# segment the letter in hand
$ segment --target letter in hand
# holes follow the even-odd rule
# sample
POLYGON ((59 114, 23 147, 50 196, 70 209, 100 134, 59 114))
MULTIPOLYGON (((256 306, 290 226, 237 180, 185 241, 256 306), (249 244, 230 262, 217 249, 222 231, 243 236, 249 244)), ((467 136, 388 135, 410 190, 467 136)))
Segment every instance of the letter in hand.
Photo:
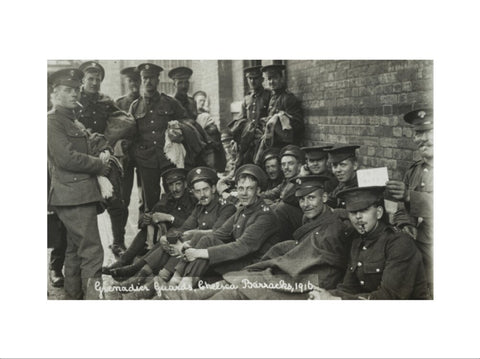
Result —
POLYGON ((405 185, 402 181, 397 181, 391 180, 386 182, 386 188, 387 190, 394 199, 401 201, 408 201, 407 194, 406 186, 405 185))
POLYGON ((105 150, 99 154, 99 157, 103 162, 105 164, 109 162, 111 154, 110 153, 108 150, 105 150))

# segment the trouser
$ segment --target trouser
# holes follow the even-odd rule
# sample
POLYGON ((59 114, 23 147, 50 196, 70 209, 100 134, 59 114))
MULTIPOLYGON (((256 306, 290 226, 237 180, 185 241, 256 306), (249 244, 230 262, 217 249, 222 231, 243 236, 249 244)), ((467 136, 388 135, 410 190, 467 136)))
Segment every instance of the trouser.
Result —
POLYGON ((139 218, 141 218, 143 213, 143 202, 142 195, 143 197, 141 182, 140 174, 138 169, 135 170, 135 166, 127 163, 124 169, 123 190, 123 194, 126 210, 126 214, 124 218, 124 229, 126 225, 128 220, 128 209, 130 202, 133 185, 135 174, 136 173, 137 184, 137 188, 139 201, 139 218))
POLYGON ((111 222, 113 239, 113 244, 115 245, 124 246, 125 228, 128 217, 128 208, 125 204, 122 199, 115 199, 108 204, 107 210, 109 214, 111 222))
POLYGON ((150 212, 155 205, 159 201, 161 193, 160 181, 161 175, 165 169, 153 168, 142 167, 138 167, 142 184, 142 188, 144 199, 144 203, 145 211, 150 212))
POLYGON ((65 257, 65 279, 64 286, 66 293, 68 299, 97 299, 99 294, 95 289, 95 282, 99 283, 101 288, 101 271, 104 255, 98 228, 96 203, 91 203, 75 206, 56 206, 55 210, 58 216, 65 226, 67 233, 67 245, 65 257))
POLYGON ((279 220, 280 228, 279 232, 280 236, 280 241, 291 240, 293 236, 294 231, 302 225, 302 221, 303 213, 300 208, 281 201, 275 208, 274 211, 277 216, 279 220))
POLYGON ((50 259, 49 268, 57 272, 61 272, 64 264, 65 258, 65 254, 67 246, 67 232, 65 227, 56 214, 53 213, 48 215, 48 235, 49 241, 48 246, 53 249, 50 255, 50 259))
POLYGON ((123 265, 127 265, 132 263, 136 256, 140 255, 144 255, 146 252, 147 228, 142 228, 137 234, 130 245, 126 250, 119 260, 123 265))
POLYGON ((415 243, 422 255, 426 278, 428 287, 433 298, 433 243, 426 243, 416 240, 415 243))

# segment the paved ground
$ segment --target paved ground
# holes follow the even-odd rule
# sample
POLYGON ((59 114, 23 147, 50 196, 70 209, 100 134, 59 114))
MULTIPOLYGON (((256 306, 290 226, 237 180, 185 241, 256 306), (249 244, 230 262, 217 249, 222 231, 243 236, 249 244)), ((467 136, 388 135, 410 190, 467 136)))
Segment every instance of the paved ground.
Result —
MULTIPOLYGON (((111 251, 108 246, 113 242, 110 219, 108 214, 106 211, 98 216, 98 222, 100 234, 104 251, 104 265, 108 265, 114 262, 115 259, 111 251)), ((126 230, 125 242, 127 247, 131 242, 138 231, 137 227, 138 217, 138 193, 135 181, 133 187, 129 209, 129 217, 126 230)), ((48 266, 51 249, 47 249, 47 276, 48 288, 47 293, 48 299, 57 300, 65 299, 65 292, 63 288, 54 288, 48 279, 48 266)), ((103 276, 103 281, 107 284, 112 281, 111 276, 103 276)))

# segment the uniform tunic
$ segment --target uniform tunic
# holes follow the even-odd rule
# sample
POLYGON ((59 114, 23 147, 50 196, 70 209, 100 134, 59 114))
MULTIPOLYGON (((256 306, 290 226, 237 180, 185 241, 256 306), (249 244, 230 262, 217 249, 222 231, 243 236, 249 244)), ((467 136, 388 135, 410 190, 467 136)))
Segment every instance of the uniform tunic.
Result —
POLYGON ((269 103, 272 91, 262 88, 257 91, 252 91, 244 97, 241 107, 241 111, 237 118, 229 125, 231 129, 235 141, 238 145, 239 156, 237 160, 237 167, 249 163, 253 163, 254 156, 261 136, 264 132, 269 103))
POLYGON ((397 226, 412 225, 417 228, 417 237, 415 242, 423 257, 427 278, 431 287, 433 286, 433 167, 427 164, 423 159, 414 163, 405 174, 404 181, 407 188, 410 192, 410 202, 406 203, 404 208, 402 208, 394 215, 394 222, 397 226))
POLYGON ((365 235, 356 235, 352 242, 349 264, 343 282, 331 293, 344 299, 430 299, 421 255, 411 238, 402 232, 397 232, 391 227, 379 221, 377 228, 365 235))
MULTIPOLYGON (((208 230, 212 229, 215 230, 220 227, 237 211, 233 204, 227 202, 216 195, 208 205, 204 206, 199 203, 197 203, 190 215, 176 231, 180 232, 184 232, 188 230, 208 230)), ((159 246, 153 250, 144 258, 147 263, 154 272, 158 271, 163 267, 171 272, 175 271, 175 266, 179 263, 178 271, 182 273, 187 263, 176 258, 172 258, 169 254, 164 252, 162 248, 159 246), (180 262, 184 264, 179 264, 180 262)), ((201 238, 197 236, 191 239, 191 242, 192 247, 201 238)))
POLYGON ((194 277, 200 277, 205 273, 209 266, 217 272, 221 274, 234 270, 238 270, 246 266, 259 260, 273 244, 278 243, 278 230, 279 232, 278 220, 274 214, 266 204, 262 200, 258 199, 255 203, 247 207, 241 207, 219 228, 210 235, 205 236, 200 239, 194 248, 208 248, 209 259, 196 259, 188 265, 185 271, 185 276, 194 277))
MULTIPOLYGON (((239 286, 238 291, 249 299, 307 299, 308 290, 305 285, 311 284, 325 288, 335 288, 344 276, 350 247, 349 237, 350 231, 335 214, 326 206, 325 211, 314 219, 306 221, 294 234, 294 240, 275 244, 260 262, 251 265, 241 271, 224 274, 225 281, 239 286), (271 289, 265 288, 251 288, 245 285, 245 278, 250 283, 275 284, 282 281, 293 286, 291 291, 284 288, 271 289), (277 253, 276 258, 269 258, 271 253, 277 253), (294 285, 302 283, 303 287, 294 285)), ((218 294, 214 299, 220 299, 218 294)))
POLYGON ((48 155, 51 173, 51 184, 48 203, 55 211, 67 230, 67 247, 65 257, 65 282, 64 286, 68 297, 75 299, 81 299, 84 293, 88 298, 87 283, 90 278, 100 279, 103 260, 103 250, 98 230, 97 217, 97 204, 103 201, 96 177, 101 171, 103 167, 102 160, 89 154, 87 134, 74 123, 75 115, 72 110, 61 107, 57 108, 48 113, 48 155))
POLYGON ((79 109, 79 121, 84 124, 86 128, 94 132, 102 134, 105 132, 108 117, 113 113, 120 110, 110 98, 104 94, 98 93, 92 94, 86 93, 82 88, 79 101, 83 107, 79 109))
POLYGON ((126 112, 129 112, 131 104, 137 99, 139 98, 140 94, 131 92, 126 95, 119 97, 115 102, 117 106, 118 107, 122 110, 126 112))
POLYGON ((305 125, 303 121, 303 113, 300 101, 290 92, 286 89, 281 89, 273 92, 269 102, 268 115, 270 117, 282 111, 290 117, 291 130, 282 130, 280 121, 277 121, 274 131, 275 131, 274 136, 273 147, 282 148, 289 144, 300 145, 303 139, 305 125))

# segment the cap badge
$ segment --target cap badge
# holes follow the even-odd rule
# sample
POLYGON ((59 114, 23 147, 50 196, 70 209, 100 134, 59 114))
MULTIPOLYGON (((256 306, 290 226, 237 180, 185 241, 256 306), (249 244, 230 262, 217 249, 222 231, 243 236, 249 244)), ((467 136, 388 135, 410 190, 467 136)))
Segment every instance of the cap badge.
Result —
POLYGON ((426 112, 424 111, 419 111, 418 114, 419 117, 423 119, 426 115, 426 112))
POLYGON ((92 62, 91 65, 92 67, 96 67, 97 64, 94 62, 92 62))
POLYGON ((149 70, 150 66, 151 65, 146 64, 148 65, 145 65, 145 69, 148 70, 149 70))
POLYGON ((196 172, 198 174, 200 174, 201 173, 201 169, 197 169, 196 172))
POLYGON ((70 74, 72 77, 75 75, 75 71, 73 70, 72 71, 71 69, 70 74))

